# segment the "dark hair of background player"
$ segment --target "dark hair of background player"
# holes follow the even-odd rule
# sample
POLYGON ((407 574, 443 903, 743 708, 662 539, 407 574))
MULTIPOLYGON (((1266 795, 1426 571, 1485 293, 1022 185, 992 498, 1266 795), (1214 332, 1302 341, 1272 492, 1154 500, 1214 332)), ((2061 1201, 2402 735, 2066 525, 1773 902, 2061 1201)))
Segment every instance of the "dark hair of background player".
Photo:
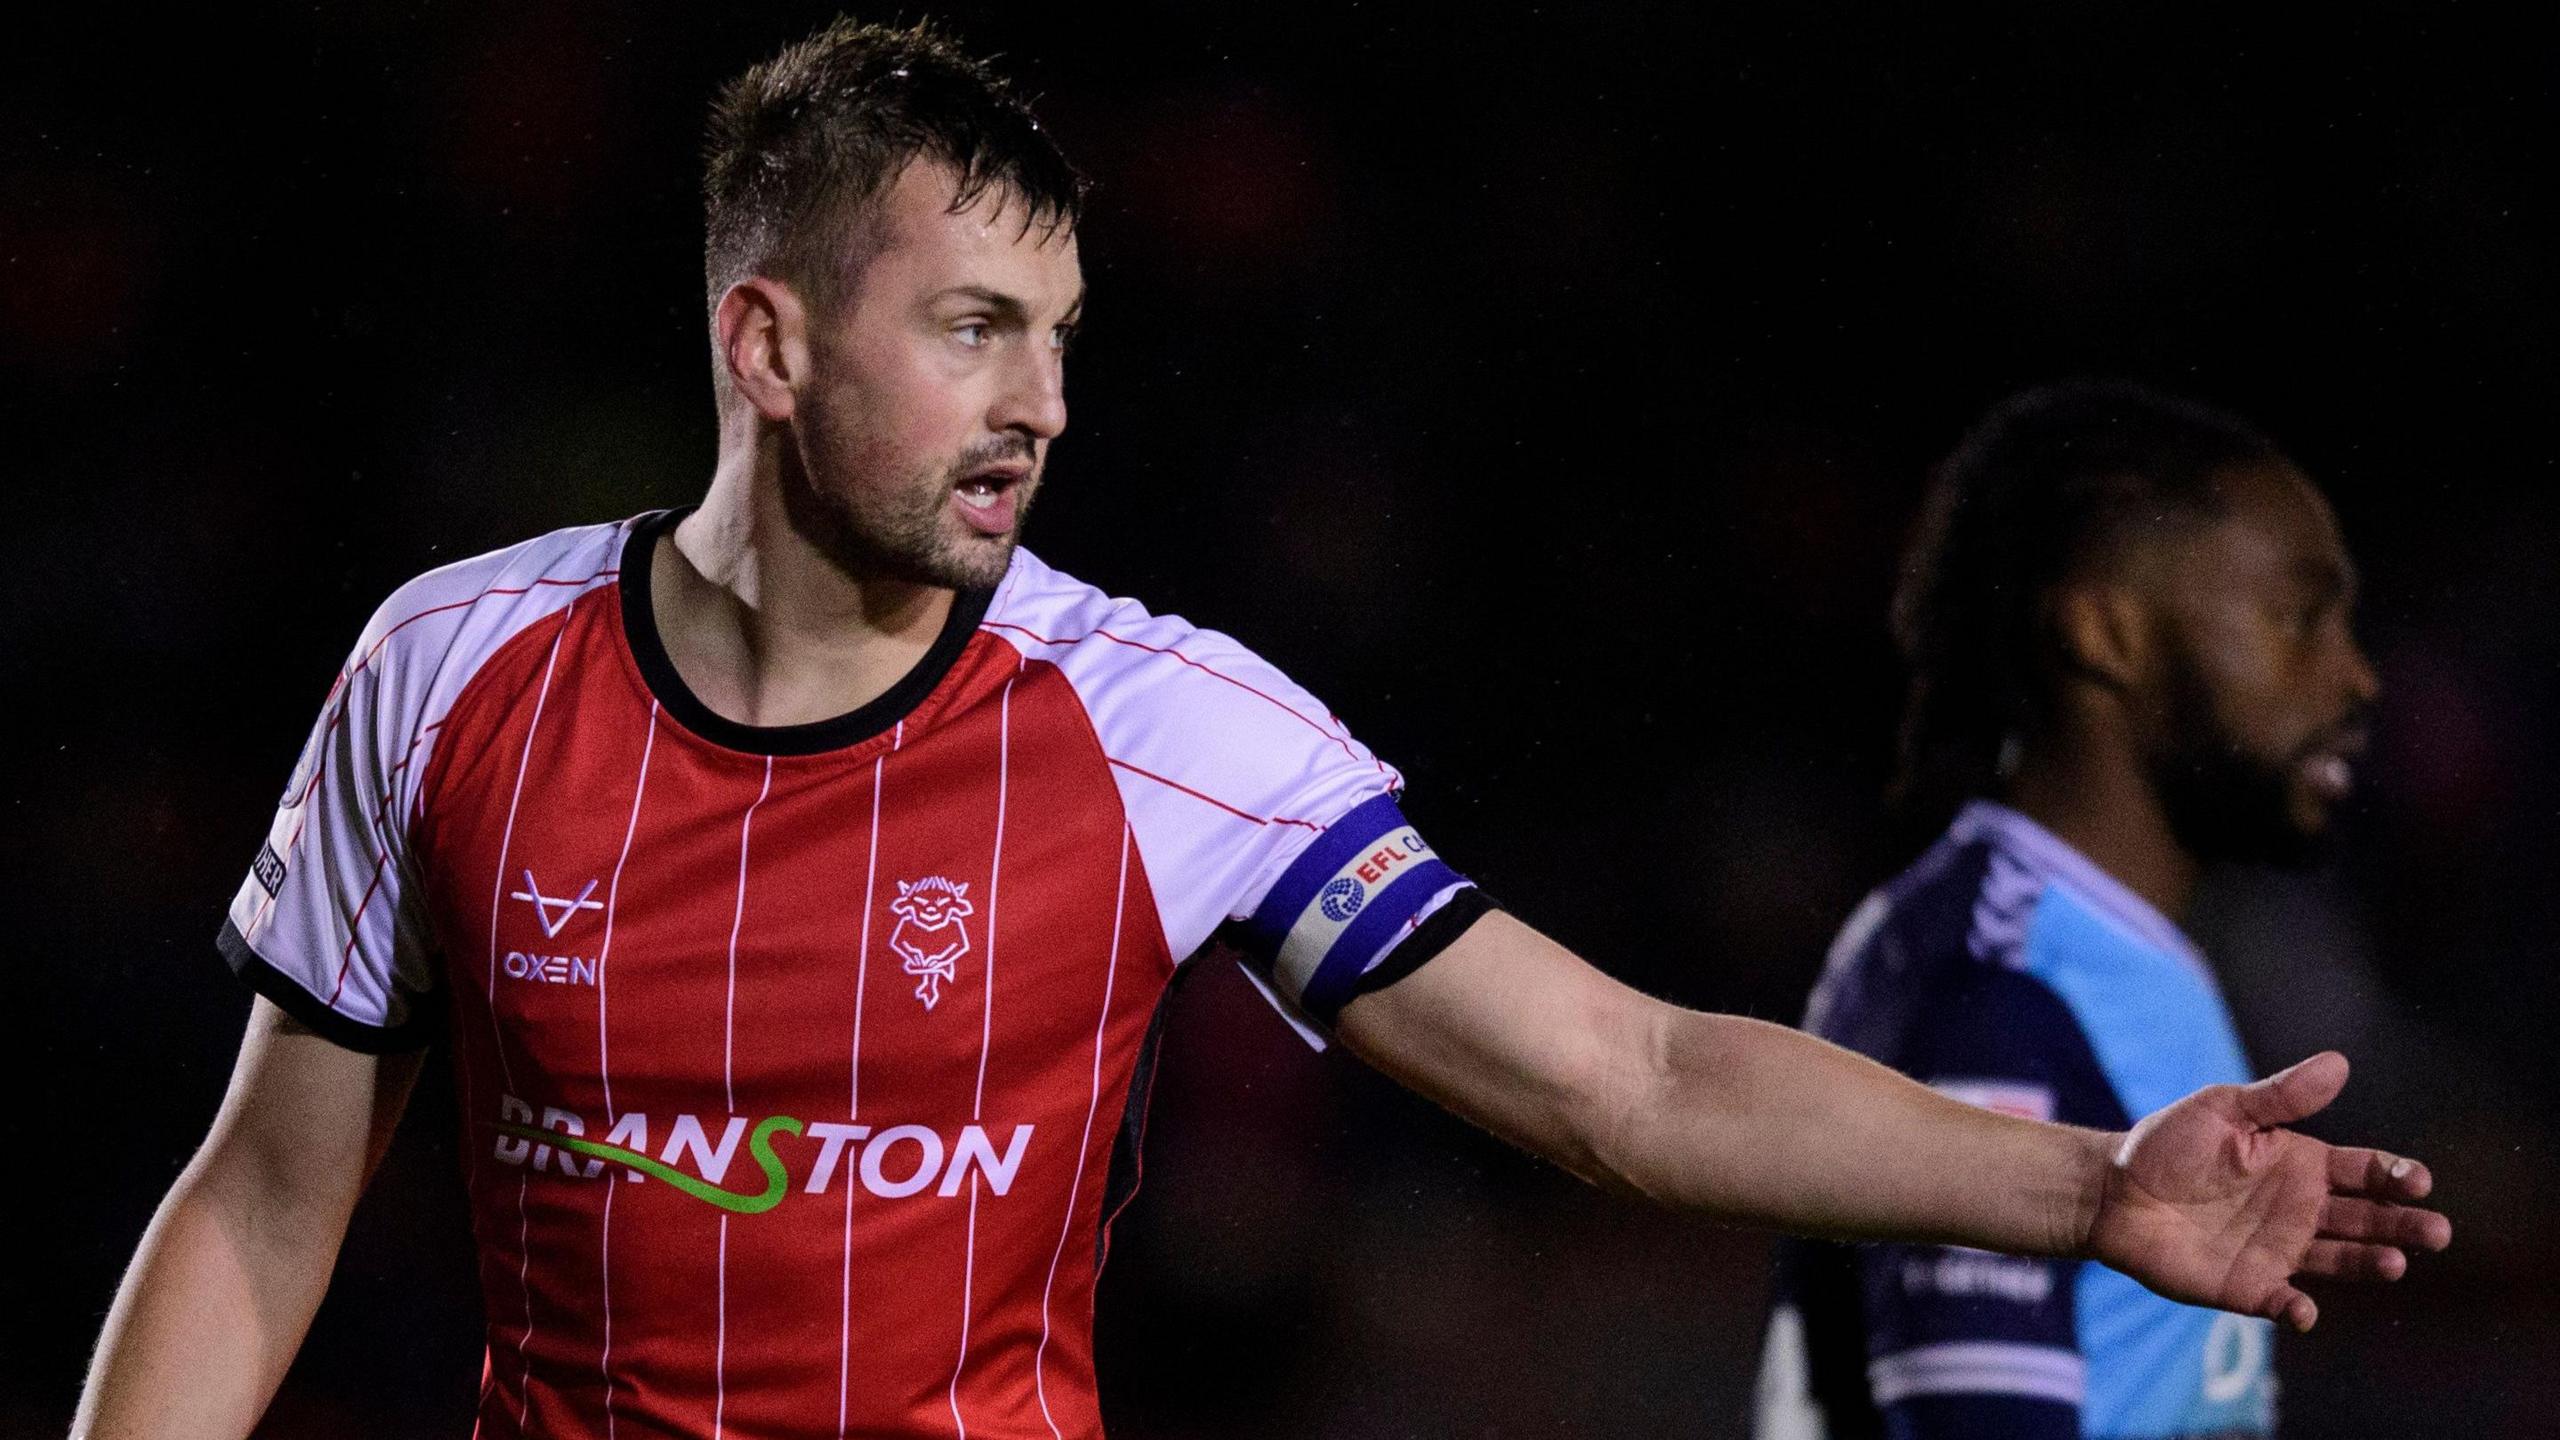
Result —
POLYGON ((1940 465, 1905 560, 1892 611, 1893 633, 1909 674, 1892 800, 1915 837, 1934 834, 1966 798, 1997 793, 2006 745, 2031 742, 2049 716, 2061 657, 2048 603, 2055 588, 2145 534, 2215 513, 2215 475, 2237 466, 2284 462, 2272 439, 2234 415, 2126 380, 2075 380, 2020 391, 1995 405, 1940 465))
POLYGON ((909 163, 921 156, 949 165, 960 177, 955 214, 998 187, 1023 203, 1022 225, 1072 229, 1080 217, 1088 184, 1005 81, 925 20, 901 29, 840 18, 722 86, 712 106, 705 156, 706 277, 711 304, 734 282, 759 270, 791 284, 813 308, 834 304, 858 269, 860 257, 843 249, 847 226, 909 163))

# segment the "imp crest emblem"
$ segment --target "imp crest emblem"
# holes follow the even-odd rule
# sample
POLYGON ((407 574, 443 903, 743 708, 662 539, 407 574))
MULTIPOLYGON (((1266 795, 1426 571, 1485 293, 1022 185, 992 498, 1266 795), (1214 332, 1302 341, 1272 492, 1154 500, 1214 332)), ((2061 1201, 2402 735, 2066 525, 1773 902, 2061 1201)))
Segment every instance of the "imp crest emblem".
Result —
POLYGON ((899 895, 888 907, 899 919, 887 943, 903 959, 903 972, 918 979, 915 995, 928 1011, 940 1001, 940 986, 957 984, 956 964, 971 948, 964 920, 975 912, 966 895, 968 884, 930 875, 916 882, 898 882, 899 895))

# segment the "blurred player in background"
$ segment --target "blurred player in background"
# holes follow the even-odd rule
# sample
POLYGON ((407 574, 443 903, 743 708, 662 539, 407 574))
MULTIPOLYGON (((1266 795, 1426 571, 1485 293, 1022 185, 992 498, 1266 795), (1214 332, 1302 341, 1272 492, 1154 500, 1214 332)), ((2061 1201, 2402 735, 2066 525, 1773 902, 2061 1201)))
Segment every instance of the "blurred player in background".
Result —
POLYGON ((707 185, 707 296, 722 445, 699 505, 561 531, 420 576, 381 608, 342 672, 219 939, 258 999, 224 1110, 147 1233, 109 1318, 78 1423, 90 1435, 240 1436, 253 1425, 308 1327, 354 1204, 434 1034, 452 1044, 488 1340, 479 1435, 1095 1436, 1092 1286, 1128 1191, 1159 1005, 1178 966, 1222 936, 1290 1019, 1518 1143, 1608 1185, 1738 1221, 2110 1259, 2191 1300, 2311 1324, 2295 1275, 2396 1271, 2406 1244, 2443 1244, 2442 1218, 2398 1202, 2336 1228, 2332 1195, 2422 1198, 2424 1167, 2277 1129, 2325 1105, 2345 1079, 2338 1056, 2176 1103, 2134 1138, 1992 1114, 1784 1027, 1685 1011, 1634 994, 1491 905, 1405 822, 1397 774, 1345 734, 1328 709, 1236 642, 1082 585, 1017 546, 1065 412, 1064 357, 1085 300, 1075 232, 1084 184, 1020 101, 940 35, 839 22, 730 84, 715 107, 707 185))
MULTIPOLYGON (((2183 1093, 2250 1074, 2209 965, 2178 927, 2201 866, 2217 860, 2282 861, 2305 857, 2347 795, 2377 681, 2350 628, 2357 577, 2323 496, 2261 433, 2235 417, 2126 383, 2081 382, 2028 391, 1996 405, 1943 465, 1905 569, 1894 624, 1912 676, 1902 735, 1904 801, 1954 823, 1915 865, 1868 900, 1842 931, 1811 1003, 1806 1028, 1989 1111, 2117 1129, 2183 1093)), ((2271 1323, 2168 1301, 2099 1262, 2004 1258, 1959 1247, 1788 1242, 1763 1373, 1761 1440, 1889 1435, 1924 1440, 2266 1435, 2274 1424, 2271 1323)))

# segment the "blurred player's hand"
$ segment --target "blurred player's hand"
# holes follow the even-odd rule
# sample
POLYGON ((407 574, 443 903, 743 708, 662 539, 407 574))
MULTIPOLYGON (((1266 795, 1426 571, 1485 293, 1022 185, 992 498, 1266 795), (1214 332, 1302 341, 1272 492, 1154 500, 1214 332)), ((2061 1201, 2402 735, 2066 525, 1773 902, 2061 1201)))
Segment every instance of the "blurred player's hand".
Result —
POLYGON ((2388 1281, 2406 1272, 2408 1249, 2440 1250, 2449 1244, 2451 1225, 2444 1215, 2409 1204, 2427 1197, 2433 1180, 2424 1164, 2369 1149, 2336 1147, 2281 1128, 2320 1111, 2339 1094, 2350 1070, 2344 1056, 2326 1051, 2254 1084, 2209 1086, 2141 1120, 2119 1146, 2089 1237, 2089 1254, 2169 1298, 2275 1319, 2307 1332, 2317 1319, 2317 1304, 2291 1283, 2296 1276, 2388 1281))

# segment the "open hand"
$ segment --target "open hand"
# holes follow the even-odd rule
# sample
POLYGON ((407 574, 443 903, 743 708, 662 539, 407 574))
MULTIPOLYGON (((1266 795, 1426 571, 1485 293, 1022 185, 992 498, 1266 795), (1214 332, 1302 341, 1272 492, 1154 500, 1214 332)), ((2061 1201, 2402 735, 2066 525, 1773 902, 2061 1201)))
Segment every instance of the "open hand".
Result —
POLYGON ((2344 1056, 2326 1051, 2253 1084, 2209 1086, 2143 1119, 2125 1136, 2115 1155, 2087 1243, 2088 1254, 2171 1299, 2275 1319, 2307 1332, 2317 1320, 2318 1305, 2291 1283, 2296 1275, 2389 1281, 2406 1272, 2408 1249, 2441 1250, 2450 1242, 2450 1221, 2416 1205, 2433 1187, 2425 1165, 2375 1150, 2332 1146, 2281 1127, 2317 1113, 2339 1094, 2350 1070, 2344 1056))

